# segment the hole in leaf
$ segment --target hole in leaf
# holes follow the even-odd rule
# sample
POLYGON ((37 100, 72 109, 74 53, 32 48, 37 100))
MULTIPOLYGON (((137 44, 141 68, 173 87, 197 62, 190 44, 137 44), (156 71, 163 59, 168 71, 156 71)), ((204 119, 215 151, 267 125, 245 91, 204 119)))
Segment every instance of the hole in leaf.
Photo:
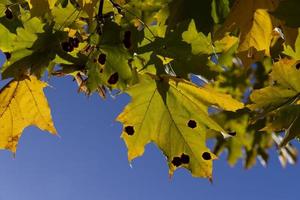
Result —
POLYGON ((300 68, 300 63, 296 64, 296 69, 299 70, 300 68))
POLYGON ((116 84, 118 82, 119 76, 117 72, 116 72, 110 76, 108 80, 108 83, 111 84, 116 84))
POLYGON ((124 34, 123 45, 124 43, 125 48, 129 49, 131 46, 131 31, 126 31, 124 34))
POLYGON ((177 167, 179 167, 182 163, 182 161, 180 157, 174 157, 172 161, 172 164, 177 167))
POLYGON ((184 154, 182 154, 181 157, 181 162, 184 164, 188 164, 190 161, 190 157, 188 155, 184 154))
POLYGON ((205 152, 202 154, 202 158, 205 160, 211 160, 211 158, 212 158, 210 153, 209 152, 205 152))
POLYGON ((98 62, 102 65, 104 65, 106 61, 106 54, 101 53, 98 58, 98 62))
POLYGON ((4 52, 6 59, 7 60, 9 60, 11 57, 11 53, 7 52, 4 52))
POLYGON ((133 135, 135 131, 133 126, 126 126, 124 130, 128 135, 132 136, 133 135))
POLYGON ((193 129, 196 128, 197 124, 196 121, 192 120, 189 120, 188 125, 187 123, 188 127, 189 127, 193 129))
POLYGON ((7 19, 12 19, 13 18, 13 14, 11 10, 8 8, 7 8, 5 12, 5 15, 7 19))

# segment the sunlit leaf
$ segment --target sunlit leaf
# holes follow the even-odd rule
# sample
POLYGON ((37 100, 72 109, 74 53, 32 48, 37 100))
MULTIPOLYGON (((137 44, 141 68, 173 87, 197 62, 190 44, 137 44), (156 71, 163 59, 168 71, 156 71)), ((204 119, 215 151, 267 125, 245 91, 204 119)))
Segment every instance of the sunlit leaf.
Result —
POLYGON ((24 129, 29 126, 34 125, 43 130, 48 131, 53 134, 56 134, 56 130, 53 124, 51 116, 50 109, 48 105, 47 100, 43 92, 43 88, 46 87, 46 83, 42 82, 38 80, 34 76, 30 76, 19 80, 14 80, 10 82, 5 86, 1 89, 0 94, 0 133, 0 148, 9 150, 15 153, 16 151, 19 139, 21 136, 24 129))
POLYGON ((124 127, 122 136, 125 141, 128 148, 128 158, 131 160, 142 155, 146 144, 153 142, 161 149, 168 159, 171 175, 177 167, 181 166, 190 170, 193 176, 211 178, 212 174, 212 160, 216 158, 205 145, 206 131, 210 129, 216 130, 225 136, 229 135, 217 123, 210 118, 208 111, 208 106, 213 105, 217 106, 222 109, 234 111, 243 107, 243 104, 233 99, 227 95, 217 93, 208 87, 200 88, 186 81, 168 76, 160 76, 145 75, 140 77, 140 83, 125 91, 132 97, 132 101, 119 116, 117 120, 123 123, 124 127), (189 156, 189 162, 185 163, 178 160, 183 155, 189 156))

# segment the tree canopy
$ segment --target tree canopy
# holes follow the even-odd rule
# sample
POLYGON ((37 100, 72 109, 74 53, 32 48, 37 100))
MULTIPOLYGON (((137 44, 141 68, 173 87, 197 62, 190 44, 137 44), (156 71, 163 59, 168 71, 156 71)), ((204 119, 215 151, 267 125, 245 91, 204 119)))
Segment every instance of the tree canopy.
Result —
POLYGON ((0 148, 16 153, 18 141, 27 126, 34 125, 53 134, 57 134, 52 120, 50 108, 43 91, 46 86, 45 78, 72 76, 78 85, 78 91, 90 95, 97 93, 103 100, 112 90, 119 94, 126 93, 131 96, 131 101, 116 120, 123 124, 122 136, 128 149, 128 157, 129 161, 143 155, 145 147, 150 142, 155 143, 166 157, 170 176, 178 168, 183 167, 190 171, 192 176, 212 179, 213 164, 220 154, 227 150, 229 165, 235 165, 239 159, 243 159, 245 168, 253 167, 258 157, 263 166, 268 163, 270 149, 275 146, 278 150, 278 156, 282 165, 293 164, 297 161, 297 150, 289 143, 300 138, 300 2, 296 0, 152 0, 0 0, 0 49, 7 59, 1 69, 1 78, 9 82, 0 90, 0 148))

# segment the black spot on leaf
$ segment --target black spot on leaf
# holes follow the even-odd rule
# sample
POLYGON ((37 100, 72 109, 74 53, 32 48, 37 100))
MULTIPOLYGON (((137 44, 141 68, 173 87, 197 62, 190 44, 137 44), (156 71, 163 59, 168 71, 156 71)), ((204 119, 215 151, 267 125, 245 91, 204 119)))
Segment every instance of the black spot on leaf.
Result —
POLYGON ((13 14, 11 10, 8 8, 7 8, 5 12, 5 15, 7 19, 12 19, 13 18, 13 14))
POLYGON ((75 48, 77 48, 79 45, 79 39, 77 38, 71 38, 70 36, 69 41, 70 45, 74 47, 75 48))
POLYGON ((124 45, 128 50, 131 46, 131 31, 127 31, 124 33, 124 37, 123 42, 124 45))
POLYGON ((212 158, 210 153, 209 152, 205 152, 202 154, 202 158, 205 160, 211 160, 212 158))
POLYGON ((61 45, 63 50, 67 52, 72 52, 74 48, 73 47, 69 42, 62 42, 61 45))
POLYGON ((98 62, 102 65, 104 65, 106 61, 106 54, 101 53, 98 58, 98 62))
POLYGON ((117 72, 116 72, 110 76, 108 80, 108 83, 112 85, 117 83, 119 78, 119 76, 117 72))
POLYGON ((133 135, 135 131, 133 126, 126 126, 124 130, 128 135, 132 136, 133 135))
POLYGON ((181 162, 184 164, 188 164, 190 161, 190 157, 188 155, 184 154, 182 154, 181 157, 181 162))
POLYGON ((174 157, 172 161, 172 164, 177 167, 179 167, 182 163, 182 161, 180 157, 174 157))
POLYGON ((300 63, 296 64, 296 69, 299 70, 300 68, 300 63))
POLYGON ((192 128, 192 129, 197 127, 197 125, 196 121, 192 120, 189 120, 187 126, 188 124, 188 127, 192 128))
POLYGON ((236 131, 229 131, 228 134, 232 136, 236 136, 236 131))
POLYGON ((6 59, 7 60, 9 60, 11 57, 11 53, 7 52, 4 52, 6 59))

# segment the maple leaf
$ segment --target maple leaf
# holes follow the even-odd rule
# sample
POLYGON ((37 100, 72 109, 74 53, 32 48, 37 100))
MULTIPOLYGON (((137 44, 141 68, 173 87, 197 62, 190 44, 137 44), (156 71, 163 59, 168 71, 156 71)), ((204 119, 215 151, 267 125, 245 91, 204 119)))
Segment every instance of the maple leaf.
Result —
POLYGON ((300 105, 295 105, 299 101, 300 95, 300 76, 299 63, 295 60, 286 59, 282 59, 274 64, 271 75, 270 75, 273 85, 258 90, 254 90, 250 97, 253 103, 247 107, 253 110, 260 110, 263 116, 269 113, 273 115, 272 119, 269 125, 267 125, 266 130, 270 130, 277 131, 285 129, 287 134, 283 141, 281 145, 285 145, 288 141, 300 135, 299 120, 299 110, 297 107, 300 105), (280 126, 273 124, 281 124, 280 126))
POLYGON ((35 76, 30 76, 23 79, 18 80, 14 80, 10 82, 5 86, 1 89, 0 94, 0 136, 0 148, 9 150, 16 154, 16 151, 19 139, 21 136, 24 129, 29 126, 34 125, 43 130, 48 131, 53 134, 57 134, 56 130, 52 121, 50 110, 48 105, 47 100, 43 92, 43 89, 47 84, 38 80, 35 76))
POLYGON ((60 41, 66 37, 66 33, 59 31, 52 33, 52 29, 45 24, 37 17, 32 17, 32 18, 24 13, 23 22, 22 26, 16 28, 16 33, 14 33, 9 30, 4 26, 0 23, 0 33, 3 33, 3 37, 0 38, 0 48, 3 52, 7 52, 10 56, 6 59, 6 63, 4 65, 1 70, 3 79, 11 77, 16 77, 21 76, 29 70, 34 74, 39 77, 40 77, 49 64, 55 57, 55 56, 58 51, 62 51, 60 41))
MULTIPOLYGON (((293 44, 293 46, 289 46, 291 45, 286 45, 284 46, 284 50, 283 52, 284 54, 289 56, 296 60, 300 60, 300 35, 299 33, 296 39, 295 44, 293 44), (296 48, 294 48, 292 47, 294 46, 296 48)), ((299 28, 297 34, 300 30, 299 28)))
POLYGON ((131 56, 128 50, 123 43, 124 43, 121 38, 124 38, 125 32, 123 35, 121 32, 121 27, 113 22, 106 22, 103 27, 103 33, 97 44, 98 46, 98 50, 95 50, 89 57, 89 59, 86 64, 88 71, 88 76, 87 85, 90 91, 95 91, 100 84, 105 85, 109 87, 115 88, 124 89, 130 81, 132 77, 132 71, 129 64, 129 60, 131 56))
POLYGON ((214 51, 210 33, 208 36, 205 36, 204 33, 198 33, 194 20, 193 19, 190 23, 187 31, 183 32, 182 36, 183 40, 184 41, 192 45, 192 53, 195 54, 210 54, 214 51))
POLYGON ((125 91, 132 97, 132 101, 116 119, 124 124, 124 128, 122 136, 128 148, 128 159, 131 160, 143 154, 145 145, 150 142, 154 142, 164 153, 168 159, 170 171, 169 172, 171 176, 175 169, 180 166, 184 167, 190 170, 193 176, 211 178, 212 174, 212 160, 216 158, 205 145, 207 129, 212 129, 222 133, 225 136, 230 136, 218 124, 209 117, 208 106, 214 105, 224 110, 235 111, 243 107, 243 104, 233 99, 228 95, 217 93, 212 88, 208 87, 199 88, 190 82, 168 76, 157 76, 146 74, 140 77, 140 82, 125 91))
POLYGON ((262 59, 265 55, 270 57, 270 48, 273 30, 273 26, 271 18, 268 12, 274 10, 277 5, 277 0, 236 0, 227 18, 222 27, 217 34, 217 38, 223 35, 227 32, 232 32, 237 29, 239 30, 240 34, 240 42, 238 50, 239 54, 238 55, 242 60, 244 65, 248 66, 254 62, 262 59))

